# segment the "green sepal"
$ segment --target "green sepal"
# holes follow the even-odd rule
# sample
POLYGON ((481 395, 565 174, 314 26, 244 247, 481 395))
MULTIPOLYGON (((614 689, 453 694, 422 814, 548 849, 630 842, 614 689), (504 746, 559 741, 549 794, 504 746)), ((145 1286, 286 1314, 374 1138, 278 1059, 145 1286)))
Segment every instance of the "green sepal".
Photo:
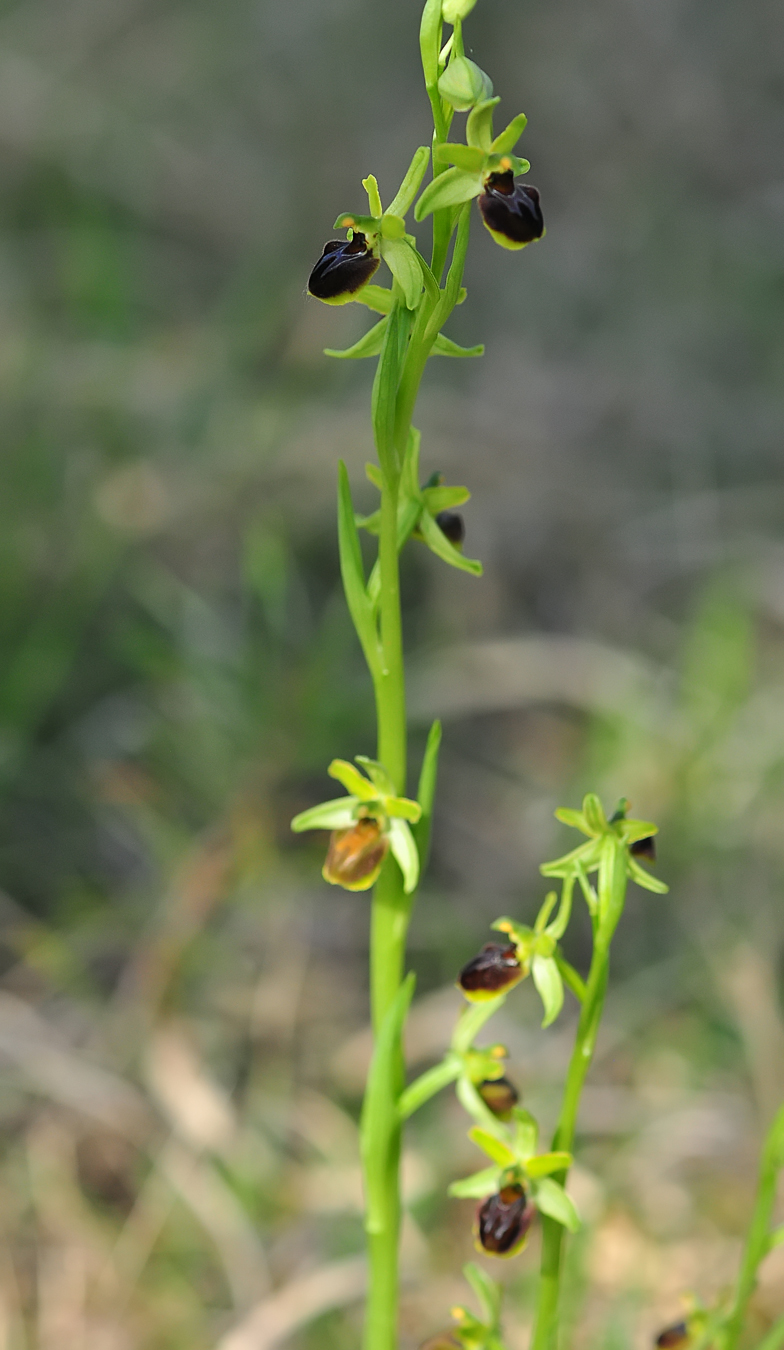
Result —
POLYGON ((421 808, 419 803, 410 799, 393 795, 383 797, 383 807, 386 814, 391 817, 408 821, 413 824, 417 823, 421 816, 421 808))
POLYGON ((421 808, 420 818, 413 830, 414 838, 420 861, 420 866, 424 868, 428 860, 433 807, 437 778, 439 753, 442 734, 441 722, 437 719, 432 725, 429 732, 419 777, 417 792, 417 799, 421 808))
POLYGON ((557 819, 568 826, 579 829, 583 833, 590 836, 591 832, 588 826, 583 812, 568 808, 557 808, 554 813, 557 819))
POLYGON ((381 255, 402 290, 407 308, 411 310, 416 309, 422 291, 423 281, 422 272, 417 255, 405 239, 384 239, 381 243, 381 255))
POLYGON ((434 210, 459 205, 479 195, 483 189, 483 179, 481 174, 468 172, 455 167, 448 170, 431 181, 420 197, 415 208, 415 219, 421 221, 434 210))
POLYGON ((668 885, 647 871, 631 856, 627 856, 626 865, 630 878, 643 888, 657 894, 666 894, 669 889, 668 885))
POLYGON ((366 334, 350 347, 346 349, 324 349, 324 354, 331 357, 341 359, 358 359, 376 356, 380 353, 388 319, 383 318, 369 330, 366 334))
POLYGON ((372 801, 378 799, 379 795, 377 787, 372 783, 349 762, 341 759, 334 759, 329 765, 327 771, 328 775, 342 783, 346 790, 362 801, 372 801))
POLYGON ((639 840, 655 836, 659 832, 657 824, 650 822, 633 819, 626 819, 616 823, 614 828, 626 844, 631 844, 639 840))
POLYGON ((370 213, 373 218, 378 218, 382 216, 383 209, 379 192, 377 180, 372 173, 368 177, 362 180, 362 185, 368 195, 369 209, 370 213))
POLYGON ((415 152, 410 165, 396 195, 388 208, 388 214, 404 217, 409 209, 416 195, 429 163, 430 151, 426 145, 418 148, 415 152))
POLYGON ((335 830, 348 828, 354 823, 359 800, 356 796, 351 795, 323 802, 296 815, 291 822, 290 827, 293 832, 301 832, 313 829, 335 830))
POLYGON ((399 1128, 397 1102, 402 1082, 402 1030, 414 990, 415 976, 412 971, 403 981, 381 1024, 369 1070, 360 1128, 360 1149, 364 1166, 366 1193, 365 1228, 368 1233, 377 1234, 385 1231, 388 1222, 387 1211, 388 1177, 385 1162, 396 1154, 396 1138, 399 1128))
POLYGON ((395 786, 385 767, 378 761, 367 756, 357 755, 354 760, 359 764, 380 793, 387 795, 395 795, 395 786))
MULTIPOLYGON (((442 333, 438 333, 431 349, 431 355, 437 355, 451 357, 480 357, 484 355, 485 348, 483 343, 470 348, 462 347, 447 337, 442 333)), ((337 353, 341 355, 347 355, 351 353, 337 353)))
POLYGON ((375 312, 386 315, 391 311, 393 296, 391 288, 383 287, 369 282, 359 290, 351 299, 366 306, 375 312))
POLYGON ((456 1198, 483 1198, 494 1193, 498 1190, 502 1173, 502 1168, 494 1166, 479 1171, 466 1178, 451 1183, 446 1191, 449 1197, 456 1198))
POLYGON ((470 173, 480 173, 484 169, 486 156, 484 151, 478 147, 457 143, 446 142, 435 146, 433 152, 433 158, 439 162, 451 164, 470 173))
POLYGON ((423 540, 431 550, 444 561, 453 566, 477 576, 481 576, 483 571, 482 562, 466 558, 452 545, 443 533, 432 515, 427 511, 422 511, 419 520, 419 527, 423 540))
POLYGON ((422 494, 427 508, 431 514, 437 514, 441 511, 461 505, 468 501, 471 495, 469 490, 463 486, 452 486, 445 485, 422 489, 422 494))
POLYGON ((541 1025, 545 1028, 553 1023, 562 1009, 564 997, 562 978, 556 962, 553 958, 535 954, 532 960, 531 972, 533 980, 542 1001, 545 1015, 541 1025))
POLYGON ((367 593, 358 534, 356 526, 347 470, 345 464, 341 459, 338 469, 338 534, 341 575, 348 608, 371 673, 378 674, 380 667, 380 646, 373 607, 367 593))
POLYGON ((466 138, 469 146, 477 147, 487 154, 491 151, 493 136, 493 110, 500 101, 500 97, 494 97, 477 104, 469 114, 466 127, 466 138))
POLYGON ((469 1131, 469 1138, 501 1168, 507 1168, 516 1164, 518 1160, 515 1152, 499 1138, 479 1126, 474 1126, 469 1131))
POLYGON ((498 134, 489 146, 490 151, 497 154, 506 154, 512 152, 527 124, 527 116, 521 113, 512 120, 503 131, 498 134))
POLYGON ((540 865, 540 873, 547 877, 565 877, 574 874, 579 876, 581 867, 584 873, 595 870, 599 864, 600 842, 592 838, 586 843, 579 846, 565 855, 551 862, 540 865))
POLYGON ((577 1210, 571 1198, 562 1187, 550 1177, 545 1177, 535 1183, 534 1198, 537 1208, 543 1213, 554 1219, 573 1233, 579 1230, 581 1223, 577 1210))
POLYGON ((569 1152, 561 1151, 556 1151, 527 1158, 524 1163, 526 1174, 534 1180, 558 1172, 567 1170, 572 1166, 573 1158, 569 1152))
POLYGON ((415 890, 419 879, 419 857, 411 830, 406 820, 391 816, 387 825, 391 851, 402 871, 405 893, 410 894, 415 890))
POLYGON ((463 1266, 463 1274, 475 1294, 486 1322, 492 1327, 497 1327, 500 1316, 502 1290, 500 1284, 489 1277, 486 1272, 472 1261, 463 1266))
POLYGON ((607 819, 601 802, 597 794, 589 793, 584 797, 582 808, 587 826, 593 835, 598 835, 606 832, 608 825, 607 819))

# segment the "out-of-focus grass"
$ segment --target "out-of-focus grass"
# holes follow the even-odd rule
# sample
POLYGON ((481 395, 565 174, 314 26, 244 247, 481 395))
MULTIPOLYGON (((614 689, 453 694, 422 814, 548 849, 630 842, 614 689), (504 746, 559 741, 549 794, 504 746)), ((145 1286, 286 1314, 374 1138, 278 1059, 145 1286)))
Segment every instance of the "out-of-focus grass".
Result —
MULTIPOLYGON (((304 301, 304 278, 334 219, 372 167, 385 191, 427 129, 415 63, 417 4, 154 3, 27 0, 0 13, 0 938, 0 1350, 259 1350, 287 1338, 303 1349, 357 1345, 362 1277, 356 1119, 366 1061, 366 902, 322 885, 319 841, 290 838, 289 816, 323 795, 328 758, 372 749, 372 702, 338 588, 333 516, 334 460, 345 454, 358 485, 368 449, 367 372, 328 366, 320 351, 362 331, 361 315, 328 313, 304 301)), ((571 1314, 578 1347, 644 1346, 690 1286, 707 1296, 730 1277, 750 1200, 759 1127, 784 1091, 780 989, 784 703, 780 456, 780 214, 778 106, 781 15, 767 7, 564 5, 478 5, 475 52, 505 98, 530 113, 529 151, 547 206, 548 240, 514 260, 477 238, 458 338, 489 343, 483 366, 434 364, 421 410, 425 460, 475 491, 466 513, 472 548, 488 565, 484 582, 442 572, 413 547, 404 574, 416 754, 428 716, 447 714, 434 858, 411 935, 421 997, 408 1046, 412 1070, 438 1057, 458 1006, 452 977, 501 911, 530 916, 542 892, 536 866, 564 843, 551 811, 592 786, 659 820, 668 899, 633 893, 620 935, 606 1031, 586 1098, 575 1190, 588 1224, 572 1252, 571 1314)), ((455 1104, 445 1097, 411 1125, 406 1162, 404 1346, 410 1350, 465 1296, 455 1272, 471 1253, 470 1208, 443 1199, 447 1181, 476 1163, 455 1104)), ((573 1014, 544 1034, 525 986, 498 1020, 527 1103, 551 1123, 573 1014)), ((510 1350, 526 1345, 537 1239, 508 1267, 510 1350)), ((780 1307, 781 1266, 771 1256, 756 1307, 760 1329, 780 1307)), ((580 965, 586 939, 579 915, 569 942, 580 965)))

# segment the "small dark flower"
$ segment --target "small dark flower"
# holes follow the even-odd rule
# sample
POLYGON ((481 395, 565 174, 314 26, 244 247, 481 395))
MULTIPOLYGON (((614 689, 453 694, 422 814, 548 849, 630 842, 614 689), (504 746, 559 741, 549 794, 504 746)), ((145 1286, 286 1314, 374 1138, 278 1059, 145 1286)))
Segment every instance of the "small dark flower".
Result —
POLYGON ((509 1117, 520 1096, 513 1084, 505 1076, 494 1080, 486 1080, 479 1085, 477 1091, 487 1107, 495 1115, 502 1119, 509 1117))
POLYGON ((460 973, 458 984, 467 998, 472 1001, 481 1001, 493 998, 502 992, 512 987, 522 979, 524 974, 519 962, 516 949, 513 945, 505 946, 491 943, 484 946, 479 954, 466 964, 460 973))
POLYGON ((484 1253, 500 1256, 511 1256, 516 1254, 524 1245, 535 1214, 534 1206, 528 1203, 525 1190, 519 1185, 510 1185, 485 1200, 477 1211, 477 1245, 484 1253))
POLYGON ((344 241, 332 240, 325 244, 322 255, 311 272, 308 283, 308 290, 310 294, 326 303, 336 305, 345 303, 353 299, 356 294, 371 278, 379 266, 379 260, 368 247, 364 234, 355 230, 352 239, 344 241))
POLYGON ((497 242, 507 249, 518 249, 542 237, 545 230, 538 189, 529 184, 515 183, 512 170, 503 172, 490 174, 485 183, 485 190, 479 198, 479 205, 484 224, 497 242))
POLYGON ((370 888, 377 878, 389 847, 389 837, 382 832, 378 822, 371 818, 362 818, 349 828, 331 832, 328 852, 322 871, 325 880, 351 890, 365 890, 370 888))
POLYGON ((656 849, 654 836, 650 836, 635 841, 629 846, 632 856, 645 858, 651 862, 656 862, 656 849))
POLYGON ((458 512, 443 510, 435 516, 436 523, 449 541, 456 547, 462 546, 465 536, 465 525, 463 517, 458 512))
POLYGON ((665 1329, 656 1337, 655 1344, 661 1350, 676 1350, 676 1348, 685 1346, 689 1339, 689 1331, 685 1321, 681 1321, 665 1329))

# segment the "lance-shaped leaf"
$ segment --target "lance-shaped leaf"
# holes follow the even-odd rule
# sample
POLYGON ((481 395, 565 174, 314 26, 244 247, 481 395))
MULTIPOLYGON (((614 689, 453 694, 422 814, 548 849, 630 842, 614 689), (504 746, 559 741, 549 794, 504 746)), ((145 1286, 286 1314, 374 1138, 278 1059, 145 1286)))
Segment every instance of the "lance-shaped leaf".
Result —
POLYGON ((417 887, 419 876, 419 857, 411 830, 406 820, 396 817, 390 817, 388 825, 388 832, 391 852, 397 861, 403 875, 404 888, 405 894, 411 894, 417 887))
POLYGON ((402 1079, 402 1055, 401 1046, 402 1030, 413 994, 415 978, 411 972, 400 987, 380 1027, 369 1072, 360 1128, 360 1146, 366 1181, 365 1229, 370 1234, 384 1232, 387 1222, 388 1159, 393 1156, 394 1137, 398 1129, 397 1101, 402 1079))
POLYGON ((292 820, 290 828, 295 832, 302 832, 314 829, 335 830, 350 828, 356 818, 356 810, 360 800, 354 796, 344 796, 340 798, 327 801, 301 812, 292 820))
POLYGON ((375 325, 361 338, 347 349, 338 349, 324 348, 324 354, 331 357, 341 359, 358 359, 375 356, 380 353, 388 319, 384 318, 375 325))
POLYGON ((371 781, 380 792, 386 795, 395 795, 395 786, 385 767, 378 761, 363 755, 356 755, 356 760, 366 772, 371 781))
POLYGON ((555 959, 534 954, 531 971, 533 980, 542 1001, 545 1015, 542 1024, 543 1029, 549 1026, 558 1016, 563 1005, 564 994, 562 978, 555 959))
POLYGON ((430 152, 428 146, 421 146, 415 152, 413 158, 399 189, 388 209, 389 214, 395 214, 403 218, 409 209, 416 195, 429 162, 430 152))
POLYGON ((491 143, 490 150, 494 153, 503 155, 513 151, 527 123, 527 118, 525 114, 518 114, 507 126, 491 143))
POLYGON ((432 725, 429 732, 418 783, 417 798, 421 808, 420 818, 413 831, 421 868, 426 866, 429 853, 432 814, 437 780, 438 762, 442 733, 441 721, 435 720, 432 725))
POLYGON ((343 784, 347 791, 363 801, 367 802, 377 799, 379 795, 377 788, 349 762, 339 759, 335 759, 329 765, 327 771, 330 776, 343 784))
POLYGON ((454 1182, 449 1185, 447 1193, 451 1198, 481 1198, 494 1193, 498 1190, 502 1173, 502 1168, 494 1166, 479 1171, 466 1178, 454 1182))
POLYGON ((556 1172, 565 1171, 571 1167, 573 1160, 572 1155, 567 1152, 557 1151, 528 1158, 525 1162, 525 1170, 528 1176, 533 1179, 544 1177, 556 1172))
POLYGON ((481 562, 466 558, 450 543, 428 511, 423 511, 419 519, 419 528, 424 541, 432 551, 444 561, 453 566, 477 576, 482 575, 483 569, 481 562))
POLYGON ((381 245, 381 254, 399 285, 404 296, 406 305, 409 310, 415 309, 419 302, 423 285, 422 271, 417 255, 405 239, 383 239, 381 245))
POLYGON ((470 200, 480 194, 483 189, 483 179, 481 173, 470 173, 455 167, 448 170, 430 182, 416 203, 415 214, 416 221, 421 221, 435 210, 458 205, 470 200))
MULTIPOLYGON (((484 355, 485 348, 483 343, 470 348, 462 347, 447 337, 442 333, 438 333, 431 349, 431 355, 436 355, 452 357, 480 357, 484 355)), ((337 354, 349 355, 351 351, 337 354)))
POLYGON ((581 1225, 579 1215, 571 1198, 561 1186, 550 1177, 545 1177, 535 1183, 534 1196, 537 1208, 543 1213, 554 1219, 573 1233, 578 1231, 581 1225))
POLYGON ((466 138, 469 146, 479 148, 486 154, 491 151, 493 136, 493 110, 500 101, 500 97, 495 96, 475 105, 468 117, 466 128, 466 138))
POLYGON ((379 672, 381 653, 373 606, 367 594, 358 535, 346 466, 341 459, 338 472, 338 534, 341 575, 348 608, 370 670, 375 674, 379 672))
POLYGON ((469 1132, 469 1138, 500 1167, 507 1168, 516 1164, 518 1160, 515 1152, 499 1138, 479 1126, 474 1126, 469 1132))
POLYGON ((627 857, 626 866, 629 876, 640 886, 652 892, 659 894, 666 894, 669 889, 668 885, 641 867, 633 857, 627 857))

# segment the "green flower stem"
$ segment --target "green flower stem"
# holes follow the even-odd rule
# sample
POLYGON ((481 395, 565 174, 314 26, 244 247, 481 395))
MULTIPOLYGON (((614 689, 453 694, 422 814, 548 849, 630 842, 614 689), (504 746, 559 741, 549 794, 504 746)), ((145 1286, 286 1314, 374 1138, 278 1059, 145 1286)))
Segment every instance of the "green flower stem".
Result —
MULTIPOLYGON (((582 1089, 593 1058, 608 980, 611 940, 624 906, 626 886, 624 859, 625 847, 620 841, 611 841, 602 859, 598 890, 605 903, 595 924, 592 959, 567 1076, 560 1115, 551 1146, 553 1151, 573 1152, 577 1120, 582 1089)), ((536 1324, 530 1350, 555 1350, 557 1337, 564 1227, 554 1220, 542 1215, 543 1236, 540 1281, 536 1324)), ((563 1185, 567 1177, 567 1171, 554 1174, 553 1179, 563 1185)))
POLYGON ((732 1305, 721 1340, 722 1350, 734 1350, 740 1337, 748 1304, 756 1285, 758 1268, 771 1247, 770 1221, 775 1200, 779 1172, 784 1162, 784 1105, 776 1115, 767 1135, 762 1154, 756 1198, 732 1305))
POLYGON ((458 1078, 463 1069, 463 1061, 455 1054, 448 1054, 442 1061, 416 1079, 401 1095, 399 1102, 399 1113, 401 1120, 407 1119, 427 1101, 458 1078))

